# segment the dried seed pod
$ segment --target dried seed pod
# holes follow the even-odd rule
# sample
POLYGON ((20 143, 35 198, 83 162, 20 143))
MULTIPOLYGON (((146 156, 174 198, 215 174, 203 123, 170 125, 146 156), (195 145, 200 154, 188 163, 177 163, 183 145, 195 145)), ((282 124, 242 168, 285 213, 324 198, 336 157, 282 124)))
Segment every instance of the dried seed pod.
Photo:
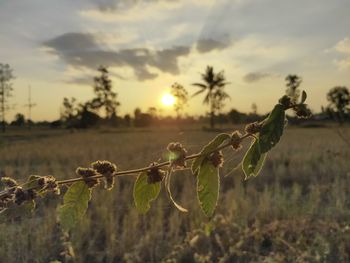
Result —
POLYGON ((185 160, 187 152, 185 148, 183 147, 181 143, 177 142, 175 143, 170 143, 167 147, 167 149, 170 153, 169 159, 170 159, 171 164, 175 169, 178 168, 184 168, 186 167, 186 163, 185 160))
POLYGON ((117 166, 114 164, 110 162, 105 160, 106 161, 97 161, 91 164, 92 168, 96 170, 99 174, 103 175, 105 179, 105 189, 110 190, 114 187, 115 177, 113 174, 114 173, 117 171, 117 166))
POLYGON ((14 192, 15 200, 14 200, 17 205, 21 205, 23 202, 32 200, 36 198, 37 194, 35 190, 33 189, 24 190, 22 187, 17 187, 14 192))
POLYGON ((312 114, 310 110, 307 106, 306 104, 300 104, 296 105, 293 109, 296 114, 298 118, 309 118, 312 114))
POLYGON ((13 201, 14 197, 14 194, 12 193, 8 193, 1 195, 0 200, 0 210, 6 208, 8 203, 13 201))
POLYGON ((262 128, 262 123, 256 122, 252 122, 254 123, 247 124, 245 128, 246 133, 251 134, 255 134, 259 132, 260 132, 261 126, 262 128))
POLYGON ((242 148, 241 140, 241 136, 242 136, 240 132, 238 131, 234 131, 231 136, 231 145, 234 150, 238 150, 242 148))
MULTIPOLYGON (((148 184, 153 184, 162 181, 165 175, 165 172, 157 167, 153 167, 148 170, 147 173, 147 180, 148 184)), ((158 164, 154 162, 150 165, 155 166, 158 164)))
POLYGON ((85 168, 79 167, 78 169, 77 167, 76 174, 79 176, 83 177, 84 181, 90 189, 91 188, 95 186, 98 185, 100 180, 96 178, 89 178, 98 175, 98 174, 95 169, 89 168, 85 168))
POLYGON ((45 190, 54 192, 55 194, 59 195, 60 193, 60 189, 56 179, 54 176, 45 176, 45 190))
POLYGON ((103 175, 108 173, 112 174, 117 171, 117 166, 114 164, 108 161, 104 160, 105 161, 97 161, 91 164, 92 168, 96 170, 99 173, 103 175))
POLYGON ((224 159, 223 156, 222 151, 216 151, 210 155, 209 159, 214 166, 217 167, 222 167, 223 163, 224 163, 224 159))
POLYGON ((17 181, 12 178, 8 177, 2 177, 1 180, 3 184, 4 184, 6 188, 12 188, 17 186, 18 185, 17 181))
POLYGON ((283 105, 285 109, 292 107, 293 103, 292 105, 292 101, 291 97, 290 97, 286 95, 283 96, 283 97, 279 99, 279 103, 283 105))

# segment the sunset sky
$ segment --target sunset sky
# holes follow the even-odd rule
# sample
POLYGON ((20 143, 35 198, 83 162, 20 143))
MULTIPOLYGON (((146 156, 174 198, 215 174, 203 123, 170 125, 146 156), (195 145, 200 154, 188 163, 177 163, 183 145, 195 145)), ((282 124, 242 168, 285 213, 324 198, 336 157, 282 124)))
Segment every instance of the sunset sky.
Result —
MULTIPOLYGON (((81 103, 92 97, 92 78, 96 73, 96 68, 101 64, 109 66, 114 86, 121 104, 119 114, 132 113, 137 106, 146 111, 151 106, 163 109, 163 114, 173 114, 173 111, 162 106, 159 100, 174 82, 182 83, 191 95, 198 89, 190 84, 198 81, 206 66, 211 65, 217 70, 224 70, 229 84, 226 89, 233 99, 226 103, 225 111, 234 108, 243 111, 250 111, 253 101, 257 104, 259 113, 266 113, 285 91, 285 76, 290 73, 297 74, 303 77, 302 89, 308 91, 310 108, 319 112, 321 105, 326 105, 326 93, 332 87, 338 85, 350 86, 350 0, 220 0, 216 1, 202 0, 170 0, 164 1, 148 0, 56 0, 0 0, 0 63, 8 63, 14 70, 16 78, 13 82, 14 92, 10 103, 16 106, 7 116, 10 120, 16 112, 26 113, 28 85, 32 87, 33 100, 37 105, 33 110, 33 120, 53 120, 59 118, 59 109, 64 97, 76 97, 81 103)), ((187 112, 191 114, 203 114, 206 109, 201 103, 202 97, 191 99, 187 112)))

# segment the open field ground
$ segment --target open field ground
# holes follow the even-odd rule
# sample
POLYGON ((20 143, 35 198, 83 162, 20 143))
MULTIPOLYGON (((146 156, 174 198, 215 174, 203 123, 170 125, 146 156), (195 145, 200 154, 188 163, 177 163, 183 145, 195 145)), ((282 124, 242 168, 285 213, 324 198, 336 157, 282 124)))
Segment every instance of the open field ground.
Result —
MULTIPOLYGON (((145 215, 139 215, 134 207, 132 193, 135 176, 119 177, 115 188, 110 192, 100 189, 96 190, 87 214, 80 224, 69 236, 63 234, 56 222, 55 210, 61 198, 50 197, 39 201, 34 217, 8 224, 0 224, 0 262, 49 262, 55 260, 66 262, 281 262, 350 262, 350 148, 333 128, 291 128, 287 129, 281 141, 269 154, 261 175, 246 182, 242 182, 243 174, 240 168, 234 169, 242 158, 242 154, 231 150, 225 151, 225 164, 222 170, 221 195, 215 218, 210 222, 202 215, 197 203, 195 191, 195 179, 188 171, 180 172, 174 176, 173 192, 177 201, 190 211, 186 214, 177 211, 168 200, 164 191, 154 203, 149 213, 145 215)), ((0 161, 1 174, 24 180, 29 174, 53 174, 60 179, 74 177, 74 171, 79 166, 88 167, 94 160, 109 160, 117 164, 119 170, 142 167, 165 155, 167 143, 178 140, 192 153, 199 151, 216 133, 197 131, 175 131, 142 131, 120 132, 116 131, 56 132, 34 132, 31 136, 20 134, 1 136, 0 161)), ((350 128, 346 128, 341 131, 345 138, 350 138, 350 128)))

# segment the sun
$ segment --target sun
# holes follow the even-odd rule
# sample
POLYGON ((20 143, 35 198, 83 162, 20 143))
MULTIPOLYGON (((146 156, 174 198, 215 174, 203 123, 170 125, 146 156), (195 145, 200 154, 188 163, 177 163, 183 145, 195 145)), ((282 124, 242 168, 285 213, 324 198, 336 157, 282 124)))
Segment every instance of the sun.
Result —
POLYGON ((176 101, 176 98, 172 95, 169 93, 167 93, 163 95, 161 99, 161 101, 163 105, 168 107, 173 106, 176 101))

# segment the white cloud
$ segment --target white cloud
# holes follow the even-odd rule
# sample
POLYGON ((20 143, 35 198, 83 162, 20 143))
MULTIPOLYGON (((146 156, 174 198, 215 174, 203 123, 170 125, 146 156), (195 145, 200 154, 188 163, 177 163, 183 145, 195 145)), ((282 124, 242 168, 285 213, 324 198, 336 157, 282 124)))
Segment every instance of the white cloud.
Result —
POLYGON ((350 69, 350 39, 347 37, 337 43, 334 47, 334 51, 335 50, 339 53, 340 53, 347 56, 344 58, 339 59, 335 59, 333 62, 335 63, 339 70, 346 70, 350 69))
POLYGON ((335 50, 341 53, 350 54, 350 39, 348 38, 344 38, 344 39, 338 42, 335 46, 335 50))

